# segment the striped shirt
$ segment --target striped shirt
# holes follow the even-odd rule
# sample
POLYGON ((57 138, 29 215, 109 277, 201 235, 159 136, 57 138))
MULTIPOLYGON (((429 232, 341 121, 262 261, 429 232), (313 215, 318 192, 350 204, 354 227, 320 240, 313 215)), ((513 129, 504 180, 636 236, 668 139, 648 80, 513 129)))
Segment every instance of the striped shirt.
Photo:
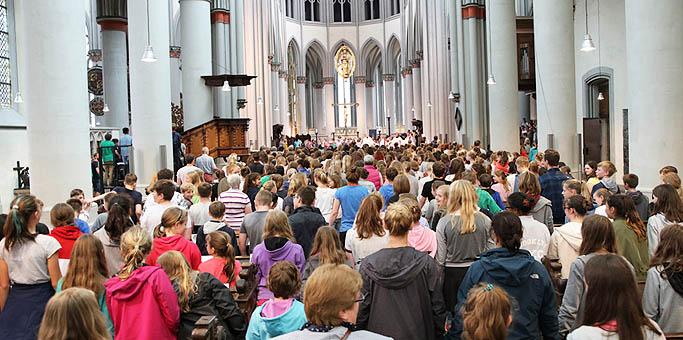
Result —
POLYGON ((224 222, 238 233, 245 214, 245 209, 248 204, 250 204, 250 198, 244 193, 235 189, 230 189, 220 194, 218 200, 225 205, 225 209, 224 222))

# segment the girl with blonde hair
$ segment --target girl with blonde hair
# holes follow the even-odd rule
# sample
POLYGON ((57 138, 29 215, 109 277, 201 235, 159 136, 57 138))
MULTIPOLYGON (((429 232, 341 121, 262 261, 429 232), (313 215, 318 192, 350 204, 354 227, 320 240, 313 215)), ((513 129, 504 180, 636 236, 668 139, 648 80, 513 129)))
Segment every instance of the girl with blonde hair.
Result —
POLYGON ((507 339, 508 328, 512 321, 512 303, 507 293, 502 289, 490 283, 481 283, 469 290, 466 301, 462 308, 463 322, 463 338, 469 340, 503 340, 507 339))
POLYGON ((330 187, 330 180, 325 172, 321 169, 316 169, 313 173, 313 180, 318 189, 316 189, 315 206, 316 208, 320 209, 321 213, 325 219, 325 221, 328 221, 333 208, 334 202, 334 196, 337 190, 330 187))
POLYGON ((416 198, 407 196, 400 199, 397 203, 403 205, 409 209, 412 215, 412 223, 411 228, 408 234, 408 243, 417 250, 428 254, 432 257, 435 257, 437 249, 436 233, 432 230, 420 224, 421 214, 421 209, 420 209, 416 198))
POLYGON ((447 207, 447 215, 441 218, 436 228, 437 250, 436 260, 444 269, 444 297, 447 310, 451 310, 455 307, 457 290, 463 278, 469 267, 478 257, 483 252, 494 247, 490 234, 491 221, 487 216, 480 212, 477 205, 478 199, 474 186, 467 180, 458 180, 450 185, 449 199, 447 207))
POLYGON ((178 334, 178 339, 185 339, 190 338, 196 322, 203 316, 216 316, 223 328, 233 335, 229 338, 236 338, 244 334, 246 327, 246 323, 241 312, 235 303, 229 289, 224 284, 211 274, 198 272, 191 269, 183 254, 177 251, 168 251, 159 257, 158 263, 167 275, 176 289, 181 310, 180 319, 180 328, 178 334))
POLYGON ((132 227, 121 236, 121 251, 124 264, 118 274, 105 282, 106 301, 115 329, 115 339, 155 339, 172 340, 176 339, 180 313, 178 299, 170 280, 161 267, 145 265, 145 259, 152 249, 152 241, 147 231, 139 227, 132 227))
POLYGON ((376 192, 366 197, 360 205, 354 226, 347 233, 344 248, 351 253, 357 266, 366 257, 375 252, 387 246, 389 233, 385 230, 381 215, 381 210, 384 205, 382 195, 376 192))
POLYGON ((263 242, 256 245, 252 254, 252 262, 257 268, 256 278, 259 287, 258 294, 259 305, 273 297, 273 294, 267 287, 268 274, 272 266, 279 261, 289 261, 296 265, 300 272, 304 272, 305 258, 303 248, 296 243, 286 214, 281 211, 273 210, 267 213, 263 234, 263 242))
POLYGON ((352 268, 354 267, 354 263, 349 254, 345 252, 336 230, 328 226, 323 226, 316 232, 311 250, 311 254, 305 266, 302 278, 304 283, 313 272, 317 268, 321 265, 328 264, 334 264, 336 265, 345 264, 352 268))
POLYGON ((196 244, 189 240, 185 239, 184 235, 188 217, 187 211, 178 207, 170 207, 164 211, 161 220, 161 224, 156 227, 154 231, 154 238, 152 250, 147 258, 146 263, 150 265, 155 265, 158 257, 165 252, 172 250, 181 251, 191 265, 193 269, 197 269, 201 261, 201 253, 196 244))
POLYGON ((103 316, 98 311, 97 305, 97 300, 93 292, 87 289, 75 287, 64 290, 52 297, 47 304, 38 335, 38 340, 58 340, 81 339, 104 340, 111 339, 111 335, 107 330, 103 316))

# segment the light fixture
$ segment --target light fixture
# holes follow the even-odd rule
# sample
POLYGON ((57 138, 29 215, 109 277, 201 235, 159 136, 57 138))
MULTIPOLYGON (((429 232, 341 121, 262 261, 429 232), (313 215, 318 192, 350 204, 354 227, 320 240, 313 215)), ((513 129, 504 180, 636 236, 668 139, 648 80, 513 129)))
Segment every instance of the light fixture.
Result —
POLYGON ((224 92, 231 92, 231 88, 228 81, 226 79, 223 84, 221 88, 221 91, 224 92))
POLYGON ((21 93, 18 91, 15 95, 14 99, 14 103, 15 103, 19 104, 24 102, 21 93))
POLYGON ((448 98, 449 100, 453 100, 455 98, 453 92, 450 92, 448 98))
POLYGON ((586 0, 585 3, 585 33, 583 42, 580 51, 585 52, 589 52, 595 50, 595 46, 589 33, 588 28, 588 0, 586 0))
POLYGON ((150 35, 150 27, 149 0, 146 0, 147 26, 147 44, 144 50, 141 60, 142 62, 151 63, 158 61, 154 54, 153 48, 151 44, 150 35))
POLYGON ((487 16, 485 24, 488 31, 486 38, 487 46, 488 71, 489 77, 488 75, 487 85, 495 85, 496 83, 495 78, 493 72, 492 62, 491 31, 491 16, 492 18, 491 8, 490 4, 486 4, 486 14, 487 16))
POLYGON ((262 97, 258 97, 257 102, 258 105, 263 105, 264 102, 262 97))
POLYGON ((277 113, 281 110, 279 110, 279 106, 277 105, 276 105, 273 110, 273 111, 277 113))
POLYGON ((104 103, 104 105, 102 111, 102 112, 106 112, 105 113, 110 111, 110 110, 107 103, 104 103))
POLYGON ((605 99, 605 98, 602 92, 599 92, 598 96, 597 97, 598 100, 601 101, 605 99))
POLYGON ((427 104, 427 107, 430 108, 432 107, 432 104, 430 100, 427 104))
POLYGON ((488 78, 487 83, 489 85, 496 85, 496 81, 493 75, 491 73, 488 78))

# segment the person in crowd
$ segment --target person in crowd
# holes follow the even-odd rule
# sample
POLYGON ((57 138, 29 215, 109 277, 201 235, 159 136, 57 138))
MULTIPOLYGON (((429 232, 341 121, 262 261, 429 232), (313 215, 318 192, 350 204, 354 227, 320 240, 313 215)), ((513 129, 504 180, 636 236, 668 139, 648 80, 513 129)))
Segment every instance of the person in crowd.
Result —
POLYGON ((493 177, 486 173, 479 175, 478 180, 479 188, 489 194, 497 205, 500 210, 505 210, 505 204, 500 194, 496 191, 492 189, 493 181, 493 177))
POLYGON ((662 180, 663 184, 669 184, 673 186, 676 190, 682 201, 683 199, 683 187, 681 183, 681 179, 677 173, 670 172, 662 176, 662 180))
POLYGON ((278 188, 274 180, 269 180, 265 182, 264 182, 260 190, 264 190, 270 192, 272 195, 272 205, 273 209, 281 210, 282 212, 284 204, 284 200, 280 197, 277 195, 278 189, 278 188))
POLYGON ((61 276, 58 259, 58 252, 61 248, 59 242, 51 236, 36 233, 36 227, 41 217, 41 212, 43 205, 35 196, 23 195, 14 199, 10 205, 10 211, 3 227, 4 237, 0 242, 0 339, 35 339, 46 306, 61 276))
POLYGON ((236 287, 237 280, 242 269, 241 263, 236 260, 234 248, 231 242, 231 238, 229 234, 223 231, 214 231, 207 234, 205 238, 206 249, 208 254, 213 258, 201 263, 198 268, 199 271, 209 273, 231 288, 236 287))
POLYGON ((563 199, 567 199, 570 197, 577 195, 583 196, 587 201, 592 201, 592 197, 588 188, 585 182, 574 179, 569 179, 563 183, 562 190, 563 199))
POLYGON ((529 198, 526 194, 520 192, 516 192, 508 196, 508 200, 509 210, 519 217, 523 227, 523 235, 521 241, 521 248, 529 251, 534 258, 540 262, 542 258, 546 256, 550 244, 551 236, 546 225, 534 219, 530 214, 533 204, 533 200, 529 198))
POLYGON ((502 200, 505 205, 509 195, 513 192, 512 187, 508 181, 506 173, 501 170, 497 170, 494 172, 494 176, 495 184, 491 185, 491 189, 497 192, 502 200))
POLYGON ((443 285, 442 273, 436 262, 425 253, 416 250, 408 244, 408 234, 413 223, 413 213, 404 204, 394 204, 387 208, 384 220, 390 235, 387 247, 365 258, 360 268, 360 273, 363 278, 362 292, 364 297, 359 309, 357 322, 359 327, 398 339, 436 339, 443 334, 446 311, 442 295, 443 285))
POLYGON ((391 204, 395 203, 404 195, 410 193, 410 181, 408 177, 404 174, 399 174, 394 178, 393 183, 393 195, 390 197, 388 202, 385 202, 385 207, 391 204))
POLYGON ((178 339, 187 339, 191 337, 196 322, 203 316, 215 316, 225 332, 229 333, 228 338, 238 338, 244 335, 246 328, 245 318, 233 299, 229 288, 211 274, 191 269, 183 254, 177 251, 168 251, 159 257, 158 262, 173 284, 177 295, 180 309, 180 325, 178 333, 178 339))
POLYGON ((503 340, 507 339, 508 328, 511 324, 513 319, 512 314, 512 302, 506 291, 490 283, 481 283, 471 288, 467 295, 467 299, 463 305, 462 316, 463 314, 463 336, 465 339, 478 340, 503 340))
POLYGON ((624 194, 617 194, 610 197, 607 202, 607 212, 610 218, 614 220, 613 224, 615 231, 618 254, 624 257, 634 268, 637 280, 645 280, 646 274, 650 260, 648 250, 646 225, 641 221, 632 199, 628 196, 624 194))
POLYGON ((363 168, 368 172, 367 180, 373 183, 375 190, 379 190, 382 185, 382 176, 379 172, 375 166, 375 158, 371 155, 365 155, 363 159, 363 164, 364 164, 363 168))
POLYGON ((108 211, 110 203, 111 198, 113 198, 118 193, 111 191, 103 195, 103 204, 101 208, 102 212, 101 212, 96 216, 95 220, 90 227, 91 231, 93 234, 104 226, 108 217, 108 211))
POLYGON ((292 332, 300 330, 307 321, 303 304, 294 298, 300 292, 301 282, 299 269, 289 261, 283 261, 274 264, 271 268, 268 275, 268 289, 272 291, 274 297, 255 309, 252 314, 246 336, 246 340, 255 340, 268 339, 292 332))
MULTIPOLYGON (((143 210, 142 211, 143 199, 142 194, 136 190, 137 183, 138 179, 136 175, 132 173, 127 173, 124 178, 124 187, 116 187, 111 190, 114 192, 120 194, 124 193, 130 196, 131 199, 133 200, 134 214, 131 214, 131 219, 132 217, 134 223, 138 222, 143 210)), ((93 227, 93 232, 100 228, 93 227)), ((105 205, 106 203, 106 195, 105 197, 105 205)))
POLYGON ((128 127, 123 127, 122 130, 123 135, 120 138, 120 143, 119 141, 120 149, 120 153, 122 160, 126 165, 130 165, 130 152, 133 145, 133 140, 129 132, 130 132, 128 127))
POLYGON ((636 174, 624 174, 623 178, 625 193, 631 197, 636 207, 638 213, 640 217, 641 221, 648 221, 649 215, 649 202, 648 197, 636 189, 639 183, 639 178, 636 174))
MULTIPOLYGON (((244 219, 253 211, 250 199, 248 195, 239 189, 241 178, 238 174, 232 174, 227 177, 227 179, 230 189, 221 193, 217 199, 225 205, 225 212, 224 219, 225 223, 237 233, 244 219)), ((269 196, 269 202, 273 201, 269 196)))
POLYGON ((93 188, 94 193, 97 194, 104 192, 103 183, 102 178, 100 172, 100 155, 98 152, 94 152, 91 157, 90 163, 91 165, 91 181, 93 188))
POLYGON ((190 218, 195 226, 201 226, 210 220, 211 217, 209 213, 209 206, 212 202, 211 201, 212 188, 211 184, 207 183, 202 183, 197 187, 197 191, 199 198, 198 203, 194 204, 190 207, 189 212, 190 218))
MULTIPOLYGON (((394 187, 393 182, 397 175, 398 177, 398 170, 393 167, 389 167, 386 171, 386 180, 384 184, 379 188, 379 192, 383 197, 385 204, 384 210, 389 203, 389 201, 394 195, 394 187)), ((410 180, 409 185, 410 187, 410 180)))
POLYGON ((112 136, 109 132, 105 134, 105 139, 101 141, 99 146, 100 152, 102 156, 102 164, 104 169, 104 173, 103 177, 105 186, 110 187, 112 186, 114 173, 115 159, 116 145, 112 140, 112 136))
POLYGON ((453 158, 450 162, 448 169, 448 174, 445 178, 445 181, 451 182, 451 183, 457 180, 462 179, 462 174, 465 170, 465 164, 462 159, 458 158, 453 158))
POLYGON ((245 178, 243 192, 249 199, 251 211, 255 211, 255 206, 254 202, 256 194, 260 191, 261 175, 257 173, 252 172, 247 176, 245 178))
POLYGON ((517 339, 541 338, 546 339, 559 339, 557 313, 554 288, 548 273, 544 266, 533 258, 529 252, 520 248, 523 229, 520 219, 511 212, 502 212, 494 217, 491 225, 497 248, 488 251, 481 255, 481 259, 471 265, 458 290, 458 306, 455 310, 455 315, 447 338, 459 338, 463 331, 463 321, 462 307, 471 288, 482 282, 492 284, 501 288, 507 292, 511 298, 517 301, 517 305, 509 330, 508 339, 512 340, 517 339))
POLYGON ((339 228, 341 242, 345 245, 346 236, 347 232, 353 227, 353 224, 362 202, 369 194, 368 190, 358 184, 359 178, 359 168, 353 168, 346 173, 347 185, 338 189, 335 193, 335 199, 333 209, 328 222, 329 225, 333 226, 341 208, 342 215, 340 229, 339 228))
POLYGON ((678 170, 675 166, 669 165, 662 167, 659 171, 660 180, 661 178, 663 181, 663 176, 664 176, 669 173, 673 173, 678 174, 678 170))
POLYGON ((283 202, 283 211, 288 215, 292 213, 295 208, 294 205, 294 201, 296 194, 298 190, 307 185, 308 181, 306 177, 303 173, 299 173, 295 171, 295 172, 290 178, 289 184, 287 192, 287 196, 283 202))
POLYGON ((475 190, 476 196, 478 198, 477 202, 477 206, 482 209, 489 213, 486 215, 493 215, 498 213, 502 210, 492 197, 488 192, 479 187, 479 182, 477 172, 473 170, 468 170, 463 173, 463 180, 466 180, 470 182, 475 190))
POLYGON ((585 268, 585 278, 586 286, 585 299, 586 303, 583 309, 583 314, 575 329, 567 336, 567 340, 590 339, 636 339, 661 340, 665 339, 661 330, 657 324, 646 316, 643 310, 632 271, 627 262, 622 257, 612 254, 606 254, 601 256, 596 256, 587 261, 585 268))
POLYGON ((71 206, 74 212, 74 225, 78 227, 79 230, 83 233, 90 233, 91 231, 89 226, 87 220, 81 219, 81 213, 83 209, 83 205, 80 199, 74 198, 69 199, 65 203, 71 206))
POLYGON ((554 220, 553 216, 552 203, 548 198, 541 196, 541 187, 537 174, 530 171, 528 171, 518 176, 519 190, 530 198, 535 203, 530 212, 534 219, 546 225, 550 233, 552 234, 554 225, 554 220))
POLYGON ((364 168, 358 167, 357 168, 359 176, 359 185, 366 188, 367 189, 369 193, 373 193, 377 191, 377 190, 374 183, 373 182, 368 180, 369 174, 368 170, 364 168))
POLYGON ((439 265, 444 267, 444 289, 443 293, 447 310, 452 311, 456 304, 456 298, 457 290, 470 266, 480 255, 493 246, 490 234, 491 221, 487 216, 480 212, 477 206, 477 196, 473 185, 468 181, 463 179, 450 184, 450 189, 447 213, 439 222, 436 229, 437 245, 437 252, 436 259, 439 265))
POLYGON ((597 162, 593 161, 588 161, 584 166, 584 173, 586 177, 586 183, 590 192, 592 193, 592 189, 594 185, 600 182, 596 174, 597 166, 597 162))
POLYGON ((121 236, 121 252, 124 264, 118 274, 105 282, 106 300, 108 310, 114 324, 115 334, 115 339, 156 339, 173 340, 177 339, 180 313, 178 298, 169 277, 160 266, 145 266, 145 259, 152 249, 152 241, 148 232, 140 227, 132 227, 121 236))
POLYGON ((173 207, 166 210, 162 216, 161 223, 154 229, 154 237, 152 249, 146 259, 145 263, 149 265, 155 265, 159 256, 166 252, 173 250, 181 252, 185 257, 193 270, 196 270, 201 262, 201 253, 195 243, 184 238, 185 227, 187 223, 188 216, 186 211, 177 207, 173 207))
POLYGON ((435 231, 438 224, 441 218, 447 213, 447 209, 449 198, 449 186, 444 184, 436 187, 435 198, 435 208, 431 218, 430 224, 430 228, 435 231))
POLYGON ((319 228, 313 240, 313 246, 311 250, 311 255, 308 259, 304 268, 302 279, 304 283, 319 266, 326 264, 345 264, 354 269, 355 265, 352 256, 345 252, 338 235, 337 231, 331 227, 327 226, 319 228))
MULTIPOLYGON (((237 175, 239 179, 240 185, 242 180, 241 176, 241 168, 236 164, 230 164, 225 167, 224 173, 224 177, 219 180, 218 187, 217 192, 218 190, 218 195, 230 189, 230 185, 228 183, 228 176, 233 175, 237 175)), ((238 187, 236 189, 242 191, 238 183, 238 187)), ((248 166, 244 168, 248 170, 248 166)))
POLYGON ((654 205, 653 215, 647 221, 648 246, 650 256, 654 255, 655 251, 660 240, 661 230, 666 226, 672 224, 678 224, 683 222, 683 203, 673 187, 667 184, 661 184, 654 188, 652 193, 654 205))
POLYGON ((215 180, 213 175, 215 170, 219 170, 215 163, 214 158, 209 155, 209 148, 205 146, 201 148, 202 155, 198 157, 195 161, 197 167, 203 171, 203 180, 206 182, 211 183, 215 180))
POLYGON ((192 172, 203 171, 195 165, 195 156, 191 154, 185 154, 184 158, 185 164, 182 168, 178 169, 176 176, 176 182, 179 187, 184 183, 189 182, 188 175, 192 172))
POLYGON ((383 206, 383 201, 380 193, 373 193, 363 199, 357 214, 356 222, 353 228, 348 230, 344 245, 345 250, 352 254, 355 264, 359 265, 364 258, 387 246, 389 238, 389 233, 385 230, 381 215, 381 210, 383 206))
POLYGON ((319 209, 315 208, 313 205, 315 201, 315 188, 310 186, 306 186, 299 189, 295 199, 295 209, 288 219, 297 243, 303 248, 305 257, 308 259, 315 234, 319 228, 327 224, 319 209))
POLYGON ((683 285, 683 225, 673 224, 664 228, 661 233, 662 239, 651 259, 650 266, 647 273, 647 278, 643 294, 643 308, 646 316, 656 321, 665 333, 683 333, 683 285))
POLYGON ((220 202, 213 202, 209 204, 208 214, 211 219, 198 228, 196 236, 196 244, 203 256, 209 255, 205 237, 212 232, 219 231, 227 233, 229 237, 229 242, 234 250, 239 250, 238 247, 237 236, 232 228, 228 227, 222 220, 225 212, 225 205, 220 202))
POLYGON ((563 208, 569 221, 560 227, 555 228, 550 240, 547 256, 551 259, 558 259, 562 267, 561 275, 562 279, 567 279, 570 272, 570 266, 580 254, 580 249, 582 242, 582 225, 585 217, 590 206, 590 202, 586 200, 583 196, 576 195, 564 200, 563 208))
POLYGON ((585 265, 593 256, 608 254, 616 254, 616 238, 612 224, 608 218, 598 215, 591 215, 583 221, 581 229, 582 240, 579 252, 580 256, 571 264, 570 270, 558 316, 560 328, 560 334, 565 337, 571 329, 573 329, 582 306, 585 289, 585 265))
POLYGON ((104 318, 101 313, 98 313, 98 306, 96 297, 90 289, 74 287, 60 292, 51 298, 46 306, 44 316, 40 324, 37 340, 58 340, 79 339, 108 340, 112 338, 112 334, 107 329, 104 318))
POLYGON ((524 156, 520 156, 515 159, 514 163, 516 169, 516 173, 509 174, 507 178, 507 182, 510 183, 513 192, 519 192, 519 175, 529 170, 529 158, 524 156))
POLYGON ((356 323, 359 311, 359 303, 365 301, 361 293, 363 282, 359 273, 345 265, 325 264, 316 269, 307 282, 304 291, 304 308, 308 322, 299 330, 274 338, 278 340, 295 340, 299 339, 318 340, 335 339, 362 340, 387 340, 391 338, 364 330, 358 330, 356 323))
POLYGON ((59 280, 56 289, 56 293, 74 287, 78 287, 87 289, 93 292, 97 298, 99 310, 103 316, 108 330, 110 334, 114 335, 114 327, 108 311, 105 299, 105 290, 104 283, 109 277, 103 244, 95 236, 84 234, 75 242, 71 256, 65 276, 59 280))
POLYGON ((594 214, 602 216, 608 217, 607 211, 607 207, 606 205, 607 201, 612 194, 610 191, 605 188, 601 188, 596 191, 592 196, 595 204, 594 214))
POLYGON ((193 184, 188 182, 184 182, 180 187, 180 191, 182 195, 183 199, 181 202, 180 206, 184 209, 189 210, 193 204, 193 198, 195 194, 195 188, 193 184))
POLYGON ((615 194, 621 193, 614 177, 617 171, 616 167, 611 161, 607 161, 600 162, 595 170, 595 174, 600 181, 594 185, 593 185, 592 189, 591 194, 595 194, 596 191, 603 188, 607 189, 610 193, 615 194))
POLYGON ((330 181, 327 174, 321 169, 316 169, 313 173, 313 181, 316 187, 315 195, 316 194, 314 206, 320 210, 323 217, 325 221, 329 221, 329 217, 332 212, 334 204, 334 197, 336 190, 330 187, 329 184, 330 181))
POLYGON ((131 217, 133 200, 127 194, 115 194, 109 201, 107 218, 103 228, 99 229, 93 234, 102 244, 104 248, 104 256, 106 259, 107 271, 111 277, 119 272, 123 264, 123 260, 121 256, 120 247, 120 243, 121 235, 134 225, 131 217))
POLYGON ((410 193, 417 197, 419 196, 419 180, 417 177, 417 173, 418 167, 417 162, 413 161, 404 163, 405 171, 403 174, 407 176, 409 180, 410 184, 410 193))
POLYGON ((412 222, 410 230, 408 234, 408 244, 418 251, 429 254, 433 259, 436 255, 437 247, 436 233, 431 229, 420 224, 421 217, 421 213, 416 197, 405 197, 400 199, 398 203, 407 207, 412 214, 412 222))
POLYGON ((559 152, 553 149, 547 149, 544 153, 544 166, 549 170, 539 178, 541 189, 541 195, 551 201, 553 218, 553 223, 558 224, 565 223, 565 214, 562 208, 563 201, 564 199, 562 194, 563 184, 569 177, 561 173, 559 169, 560 156, 559 152))
POLYGON ((266 218, 272 207, 272 194, 262 189, 256 196, 255 202, 256 208, 254 212, 247 215, 242 221, 239 232, 239 253, 245 255, 253 253, 255 246, 262 242, 262 237, 266 218), (249 247, 247 253, 247 242, 249 247))
POLYGON ((83 234, 74 224, 74 210, 68 204, 62 203, 58 203, 50 210, 50 219, 54 228, 49 234, 60 243, 61 247, 58 253, 59 259, 70 259, 72 248, 77 239, 83 234))
POLYGON ((445 167, 444 163, 438 161, 433 163, 432 168, 432 179, 425 182, 420 192, 419 203, 420 207, 424 206, 425 203, 430 201, 434 199, 432 191, 432 185, 435 180, 440 180, 445 181, 445 167))
POLYGON ((262 158, 260 153, 255 153, 253 156, 253 161, 249 162, 250 161, 246 162, 249 164, 249 168, 252 173, 256 173, 262 175, 264 174, 264 164, 261 162, 267 160, 267 158, 264 153, 263 157, 262 158))
POLYGON ((288 222, 287 215, 283 212, 275 210, 269 212, 266 218, 263 233, 263 242, 259 243, 254 249, 251 260, 257 269, 256 280, 258 284, 258 305, 262 305, 267 300, 273 298, 273 293, 267 287, 268 274, 271 268, 276 262, 283 261, 289 261, 298 267, 300 272, 303 272, 305 261, 303 249, 300 245, 296 244, 291 228, 288 222))
MULTIPOLYGON (((172 202, 171 200, 175 192, 175 184, 169 180, 159 180, 154 185, 154 198, 155 204, 144 211, 144 212, 140 219, 140 225, 152 235, 155 229, 162 221, 162 216, 166 210, 173 208, 180 208, 180 206, 172 202)), ((189 239, 192 231, 192 222, 188 217, 187 221, 186 230, 182 231, 184 236, 189 239)))
POLYGON ((155 186, 158 181, 166 180, 170 181, 173 185, 173 196, 169 198, 167 196, 166 201, 170 200, 174 204, 179 206, 183 199, 182 195, 177 188, 173 179, 174 175, 170 169, 161 169, 156 173, 156 177, 153 177, 149 186, 145 189, 148 195, 145 199, 143 207, 143 215, 149 209, 159 204, 156 199, 155 186))

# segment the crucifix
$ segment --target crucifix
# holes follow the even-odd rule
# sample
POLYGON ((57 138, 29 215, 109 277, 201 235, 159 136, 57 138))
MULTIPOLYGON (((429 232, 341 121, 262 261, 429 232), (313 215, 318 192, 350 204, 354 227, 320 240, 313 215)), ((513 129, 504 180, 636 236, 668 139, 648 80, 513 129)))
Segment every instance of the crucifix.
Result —
POLYGON ((12 169, 17 172, 17 189, 24 189, 29 188, 29 172, 28 174, 29 168, 27 167, 23 167, 20 165, 20 161, 16 161, 17 166, 12 169))

